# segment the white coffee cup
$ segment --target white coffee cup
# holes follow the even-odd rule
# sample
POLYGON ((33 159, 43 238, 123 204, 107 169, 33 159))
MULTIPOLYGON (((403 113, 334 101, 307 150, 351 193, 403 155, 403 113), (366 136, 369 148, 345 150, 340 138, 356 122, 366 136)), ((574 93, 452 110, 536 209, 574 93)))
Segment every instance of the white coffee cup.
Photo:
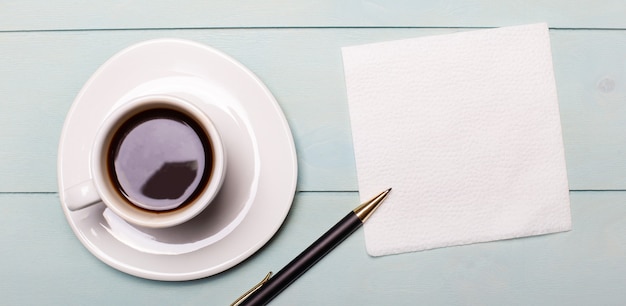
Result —
POLYGON ((158 228, 175 226, 189 220, 204 210, 217 195, 224 179, 226 164, 226 155, 219 133, 208 116, 191 102, 170 95, 150 95, 137 98, 123 103, 106 117, 97 133, 92 147, 90 165, 91 179, 66 189, 64 193, 67 207, 72 211, 79 210, 97 203, 102 202, 116 214, 130 223, 141 226, 158 228))

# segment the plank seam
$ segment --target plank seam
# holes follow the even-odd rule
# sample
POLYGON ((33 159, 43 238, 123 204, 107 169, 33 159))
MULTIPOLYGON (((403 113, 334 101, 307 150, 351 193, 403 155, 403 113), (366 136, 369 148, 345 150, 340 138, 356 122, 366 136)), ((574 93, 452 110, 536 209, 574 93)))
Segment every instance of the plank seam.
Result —
MULTIPOLYGON (((477 27, 437 26, 289 26, 285 27, 275 26, 248 26, 244 27, 228 26, 217 26, 213 27, 167 27, 163 28, 157 27, 112 28, 104 28, 82 29, 78 28, 64 29, 39 29, 17 30, 0 30, 0 34, 9 33, 36 33, 59 32, 92 32, 135 31, 169 31, 192 30, 282 30, 307 29, 424 29, 428 30, 439 29, 443 30, 448 29, 473 30, 497 28, 497 26, 492 27, 484 26, 477 27)), ((549 30, 570 31, 621 31, 626 30, 626 28, 593 28, 585 27, 581 28, 561 27, 550 27, 549 30)))
MULTIPOLYGON (((307 194, 305 193, 319 193, 323 194, 338 193, 358 193, 358 190, 299 190, 295 193, 307 194)), ((5 195, 58 195, 58 192, 0 192, 0 196, 5 195)), ((626 192, 626 189, 578 189, 574 190, 570 190, 570 192, 578 192, 582 193, 587 192, 626 192)))

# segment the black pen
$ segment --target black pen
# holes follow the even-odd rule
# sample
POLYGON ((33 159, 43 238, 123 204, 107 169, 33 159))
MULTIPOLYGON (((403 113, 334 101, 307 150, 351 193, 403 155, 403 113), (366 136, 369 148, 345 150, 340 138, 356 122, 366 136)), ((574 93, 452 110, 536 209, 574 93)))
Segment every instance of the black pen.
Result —
POLYGON ((299 255, 272 277, 272 272, 269 272, 265 278, 251 289, 230 305, 232 306, 254 305, 253 306, 265 305, 275 297, 311 267, 350 235, 366 221, 387 196, 391 189, 391 187, 375 197, 358 206, 299 255))

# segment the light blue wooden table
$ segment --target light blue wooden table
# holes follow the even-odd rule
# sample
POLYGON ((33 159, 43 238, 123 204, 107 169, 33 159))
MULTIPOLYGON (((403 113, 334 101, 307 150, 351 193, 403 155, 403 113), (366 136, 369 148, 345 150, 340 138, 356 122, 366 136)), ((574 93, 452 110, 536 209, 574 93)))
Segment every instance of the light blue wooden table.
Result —
POLYGON ((622 0, 575 1, 382 1, 191 1, 53 1, 0 1, 0 305, 227 305, 271 270, 276 271, 359 202, 340 47, 379 41, 546 21, 549 26, 564 135, 574 229, 566 233, 448 248, 372 259, 366 253, 361 229, 278 297, 271 305, 625 305, 626 293, 626 3, 622 0), (62 212, 57 192, 56 163, 58 142, 64 118, 76 94, 90 75, 111 55, 136 42, 159 37, 178 37, 199 41, 228 53, 255 72, 269 87, 285 112, 295 138, 299 163, 298 189, 292 209, 280 231, 260 252, 236 267, 218 275, 194 281, 174 283, 145 280, 112 269, 91 255, 72 233, 62 212))

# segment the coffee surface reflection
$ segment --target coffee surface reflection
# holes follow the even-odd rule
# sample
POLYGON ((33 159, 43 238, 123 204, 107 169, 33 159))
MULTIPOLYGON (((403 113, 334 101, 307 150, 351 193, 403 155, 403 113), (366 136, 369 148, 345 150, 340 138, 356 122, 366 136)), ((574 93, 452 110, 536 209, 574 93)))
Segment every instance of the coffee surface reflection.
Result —
POLYGON ((203 130, 194 120, 182 113, 176 111, 164 109, 159 109, 142 112, 136 115, 124 123, 113 136, 108 159, 108 170, 119 192, 131 203, 138 207, 153 211, 168 211, 183 207, 187 203, 191 201, 203 188, 207 181, 212 165, 211 149, 206 135, 203 130))

